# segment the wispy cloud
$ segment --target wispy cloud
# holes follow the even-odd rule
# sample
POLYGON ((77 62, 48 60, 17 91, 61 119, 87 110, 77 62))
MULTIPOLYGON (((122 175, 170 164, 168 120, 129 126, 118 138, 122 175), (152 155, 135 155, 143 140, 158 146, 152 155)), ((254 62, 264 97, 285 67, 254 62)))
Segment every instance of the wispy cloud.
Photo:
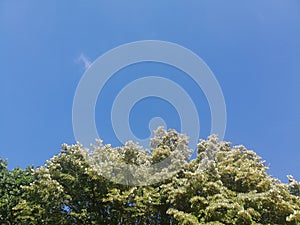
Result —
POLYGON ((85 69, 88 69, 90 67, 91 63, 91 62, 88 57, 87 57, 82 53, 76 61, 77 63, 82 62, 84 65, 85 69))

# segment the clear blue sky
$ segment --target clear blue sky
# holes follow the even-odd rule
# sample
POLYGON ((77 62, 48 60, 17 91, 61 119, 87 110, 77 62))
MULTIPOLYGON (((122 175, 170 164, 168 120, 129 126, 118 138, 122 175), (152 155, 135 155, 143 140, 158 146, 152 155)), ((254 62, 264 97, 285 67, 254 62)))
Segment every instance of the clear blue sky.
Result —
MULTIPOLYGON (((205 61, 214 73, 220 84, 226 101, 228 121, 225 139, 235 144, 242 144, 260 154, 271 166, 270 174, 286 181, 285 175, 292 174, 300 181, 300 149, 299 145, 300 111, 300 2, 296 0, 256 0, 242 1, 238 0, 224 1, 207 0, 177 1, 60 1, 56 0, 46 1, 30 0, 26 1, 2 0, 0 6, 0 98, 1 105, 0 118, 0 157, 8 159, 10 167, 32 165, 41 165, 48 159, 58 152, 62 143, 75 143, 72 127, 72 102, 77 85, 85 70, 83 60, 78 60, 82 54, 92 61, 110 49, 122 44, 134 41, 152 39, 174 42, 191 49, 205 61)), ((149 118, 156 115, 167 116, 175 109, 160 99, 146 99, 135 106, 132 112, 132 129, 142 136, 147 133, 146 125, 149 118), (151 108, 160 108, 160 112, 151 108)), ((127 68, 127 73, 139 74, 148 72, 170 74, 183 86, 187 86, 193 94, 193 85, 170 68, 165 68, 161 65, 146 64, 127 68)), ((107 119, 96 117, 98 130, 105 142, 117 144, 107 119)), ((203 108, 201 116, 201 137, 205 138, 209 133, 209 109, 202 95, 198 107, 203 108)), ((109 107, 109 100, 118 85, 126 84, 126 79, 115 82, 115 76, 107 89, 103 91, 103 102, 107 101, 109 107)), ((176 113, 173 119, 169 119, 169 126, 177 128, 176 113)), ((97 105, 97 110, 110 110, 97 105)))

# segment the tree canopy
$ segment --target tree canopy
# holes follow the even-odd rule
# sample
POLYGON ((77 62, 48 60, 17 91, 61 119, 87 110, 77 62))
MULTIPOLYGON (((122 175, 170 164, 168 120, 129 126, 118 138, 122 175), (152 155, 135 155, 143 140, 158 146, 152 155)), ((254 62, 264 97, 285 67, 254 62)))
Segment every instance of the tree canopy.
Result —
POLYGON ((248 150, 243 146, 232 146, 229 142, 219 141, 216 135, 209 136, 206 140, 201 140, 197 147, 197 158, 187 161, 190 152, 187 137, 172 130, 166 131, 159 127, 151 141, 151 147, 150 151, 145 151, 139 146, 130 141, 121 147, 113 148, 109 145, 105 145, 99 140, 97 145, 93 145, 91 150, 87 150, 79 143, 70 146, 63 144, 60 153, 46 162, 44 166, 34 169, 30 167, 24 170, 17 168, 11 171, 7 170, 7 162, 0 159, 0 224, 6 225, 21 224, 46 224, 60 224, 64 225, 79 224, 91 225, 96 224, 177 224, 188 225, 211 224, 300 224, 300 184, 292 176, 288 176, 290 184, 285 184, 269 175, 265 163, 254 151, 248 150), (123 165, 134 165, 135 170, 125 169, 123 165), (149 177, 149 185, 144 183, 143 177, 149 177), (150 165, 159 165, 146 170, 150 165), (111 173, 111 178, 102 175, 111 173), (112 159, 120 164, 110 163, 112 159), (167 168, 159 167, 167 164, 167 168), (163 160, 167 163, 160 165, 163 160), (142 183, 132 182, 138 180, 142 183))

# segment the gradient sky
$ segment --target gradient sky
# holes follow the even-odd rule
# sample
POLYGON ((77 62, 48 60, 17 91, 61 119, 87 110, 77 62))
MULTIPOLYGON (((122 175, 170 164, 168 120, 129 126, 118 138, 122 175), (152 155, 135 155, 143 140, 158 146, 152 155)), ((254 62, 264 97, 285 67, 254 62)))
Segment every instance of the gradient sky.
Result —
MULTIPOLYGON (((296 0, 256 0, 242 1, 238 0, 222 1, 211 0, 171 1, 95 1, 61 1, 55 0, 47 1, 29 0, 25 1, 1 0, 0 5, 0 98, 1 105, 0 118, 0 156, 9 161, 9 167, 33 165, 38 166, 58 152, 62 143, 75 144, 72 125, 72 107, 75 90, 88 64, 112 48, 129 42, 143 40, 162 40, 177 43, 193 51, 203 59, 211 69, 220 83, 226 101, 228 122, 225 139, 236 145, 243 144, 249 149, 255 150, 270 166, 270 174, 287 182, 286 174, 291 174, 300 181, 300 149, 299 145, 300 111, 299 99, 300 95, 300 2, 296 0)), ((146 63, 126 68, 119 73, 128 74, 122 78, 116 74, 106 86, 98 100, 96 115, 101 111, 108 113, 117 90, 131 80, 147 74, 161 74, 186 87, 191 95, 198 95, 195 101, 199 106, 201 125, 201 138, 206 138, 210 129, 209 109, 204 96, 183 74, 169 67, 153 63, 146 63)), ((132 111, 131 118, 132 129, 140 138, 148 134, 147 125, 151 116, 163 116, 170 127, 179 128, 178 117, 171 105, 159 99, 152 98, 140 101, 132 111)), ((96 116, 97 126, 99 132, 106 143, 118 144, 108 119, 102 116, 96 116)))

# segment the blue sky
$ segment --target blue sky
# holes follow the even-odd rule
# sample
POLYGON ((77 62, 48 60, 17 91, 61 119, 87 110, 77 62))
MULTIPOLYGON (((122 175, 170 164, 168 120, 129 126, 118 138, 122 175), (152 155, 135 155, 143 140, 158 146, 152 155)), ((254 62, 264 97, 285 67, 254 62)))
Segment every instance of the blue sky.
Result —
MULTIPOLYGON (((300 93, 300 2, 296 0, 284 0, 218 1, 214 0, 204 1, 75 1, 25 1, 1 0, 0 5, 0 100, 1 104, 0 129, 0 157, 8 159, 10 167, 32 165, 41 165, 48 159, 58 152, 62 143, 71 144, 75 142, 72 125, 72 107, 75 90, 85 70, 84 59, 92 61, 111 49, 125 43, 142 40, 162 40, 177 43, 193 51, 205 61, 214 73, 222 88, 227 108, 227 127, 225 139, 235 144, 242 144, 254 150, 271 165, 270 174, 285 181, 286 174, 292 174, 300 181, 300 149, 299 145, 300 109, 299 101, 300 93)), ((128 75, 118 80, 117 73, 110 81, 99 97, 95 115, 100 115, 99 111, 108 112, 113 97, 118 89, 132 79, 147 73, 163 74, 186 88, 191 95, 198 96, 196 101, 200 110, 201 130, 201 137, 205 138, 210 132, 210 115, 208 106, 203 93, 195 88, 192 83, 179 72, 163 65, 149 63, 129 67, 120 72, 128 75)), ((157 115, 164 117, 170 127, 178 128, 178 117, 172 106, 160 99, 152 98, 139 102, 131 113, 132 130, 140 137, 147 135, 147 124, 150 118, 157 115)), ((101 137, 108 143, 118 144, 107 118, 96 116, 97 127, 101 137)))

